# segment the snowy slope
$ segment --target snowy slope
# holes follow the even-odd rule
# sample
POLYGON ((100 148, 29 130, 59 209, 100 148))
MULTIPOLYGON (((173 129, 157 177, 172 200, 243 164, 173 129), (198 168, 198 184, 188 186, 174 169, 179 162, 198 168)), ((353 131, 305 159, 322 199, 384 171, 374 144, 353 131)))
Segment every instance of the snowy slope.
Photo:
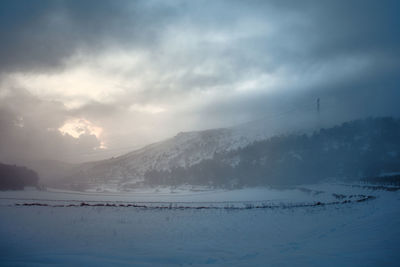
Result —
MULTIPOLYGON (((379 168, 386 171, 399 171, 395 167, 398 153, 400 146, 395 136, 396 131, 400 130, 400 123, 391 118, 377 118, 349 122, 321 131, 308 140, 302 140, 283 139, 282 143, 278 143, 269 146, 258 143, 254 146, 248 145, 255 141, 262 140, 281 133, 300 132, 309 132, 316 128, 308 126, 302 120, 292 123, 286 121, 273 123, 261 120, 229 128, 214 129, 202 131, 180 133, 174 137, 145 147, 119 157, 101 161, 81 164, 62 181, 61 187, 69 189, 89 191, 123 191, 143 187, 146 179, 154 185, 176 185, 175 178, 181 178, 180 184, 185 184, 191 178, 194 184, 206 184, 198 182, 205 178, 213 179, 209 184, 214 182, 220 174, 211 172, 216 168, 220 170, 227 170, 210 164, 206 165, 196 164, 203 160, 212 158, 216 154, 247 146, 248 150, 239 150, 230 154, 231 158, 225 156, 224 160, 232 166, 242 163, 242 169, 252 170, 258 161, 262 166, 268 155, 264 152, 273 149, 275 145, 284 149, 275 151, 275 155, 282 154, 280 159, 281 165, 275 164, 275 171, 280 171, 280 167, 285 168, 288 161, 293 166, 310 171, 302 173, 300 169, 296 170, 297 174, 304 173, 298 180, 309 177, 311 172, 315 170, 314 163, 322 157, 314 158, 313 153, 317 155, 324 155, 323 160, 320 164, 326 163, 326 169, 332 166, 331 162, 337 162, 337 166, 324 178, 363 175, 369 171, 361 168, 365 164, 354 160, 358 159, 367 162, 373 160, 378 163, 384 159, 386 165, 381 164, 379 168), (264 150, 261 154, 256 151, 261 145, 264 150), (189 174, 183 173, 180 167, 189 170, 189 174), (245 155, 249 161, 243 161, 241 155, 245 155), (343 168, 348 169, 347 173, 343 173, 343 168), (345 160, 340 162, 335 157, 345 160), (350 147, 353 154, 347 151, 350 147), (367 152, 377 156, 372 157, 367 152), (308 149, 303 149, 306 144, 308 149), (380 148, 386 148, 386 152, 380 148)), ((242 176, 243 180, 249 181, 251 172, 247 171, 242 176)), ((290 173, 286 176, 293 180, 290 173)))
POLYGON ((264 118, 246 123, 227 128, 212 129, 202 131, 182 132, 167 140, 152 144, 118 157, 106 160, 82 164, 74 168, 58 186, 64 188, 80 190, 115 191, 131 190, 133 188, 140 187, 144 180, 144 174, 150 170, 170 170, 177 167, 188 167, 199 162, 204 159, 212 158, 215 153, 226 151, 243 147, 255 141, 261 140, 284 133, 297 132, 312 132, 315 128, 315 121, 308 118, 298 117, 295 121, 291 120, 284 120, 280 117, 272 118, 264 118))
POLYGON ((257 140, 263 139, 277 132, 275 131, 268 131, 265 126, 257 124, 250 127, 247 123, 244 127, 238 127, 215 129, 202 131, 186 132, 179 133, 174 137, 161 142, 152 144, 119 157, 101 161, 82 164, 64 180, 62 186, 64 187, 82 190, 91 190, 96 189, 99 191, 120 189, 118 190, 124 190, 138 186, 143 182, 146 171, 151 170, 168 170, 178 167, 188 167, 204 159, 212 158, 215 153, 227 151, 248 145, 248 144, 257 140))

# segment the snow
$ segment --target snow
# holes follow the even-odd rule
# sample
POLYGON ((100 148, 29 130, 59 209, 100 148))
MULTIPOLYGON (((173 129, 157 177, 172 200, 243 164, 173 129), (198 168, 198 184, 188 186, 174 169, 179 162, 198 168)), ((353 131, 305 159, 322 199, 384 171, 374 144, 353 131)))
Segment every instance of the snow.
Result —
POLYGON ((106 194, 51 191, 0 192, 0 261, 2 266, 42 266, 47 265, 70 266, 177 266, 198 265, 224 266, 398 266, 400 241, 400 193, 336 184, 316 184, 281 190, 266 188, 258 188, 229 191, 192 191, 187 188, 170 189, 164 188, 133 193, 112 193, 106 194), (117 207, 62 207, 14 206, 15 203, 39 202, 44 203, 72 203, 81 201, 161 203, 197 203, 206 204, 231 203, 235 204, 248 201, 293 204, 320 201, 329 202, 334 200, 333 193, 344 195, 373 195, 377 199, 361 202, 303 207, 255 209, 220 209, 152 209, 117 207))
POLYGON ((110 191, 123 191, 130 190, 130 186, 144 181, 146 172, 150 170, 170 170, 177 167, 189 167, 203 160, 212 158, 216 152, 217 153, 228 151, 243 147, 259 140, 263 140, 276 134, 280 133, 278 126, 270 123, 268 127, 264 124, 259 121, 240 125, 234 127, 205 130, 201 131, 182 132, 173 137, 160 142, 154 143, 121 156, 101 161, 85 163, 77 166, 72 169, 70 175, 70 180, 64 180, 60 187, 67 188, 72 184, 84 184, 86 190, 103 192, 110 191))
POLYGON ((395 176, 400 175, 400 172, 382 172, 384 173, 380 173, 379 177, 380 177, 395 176))

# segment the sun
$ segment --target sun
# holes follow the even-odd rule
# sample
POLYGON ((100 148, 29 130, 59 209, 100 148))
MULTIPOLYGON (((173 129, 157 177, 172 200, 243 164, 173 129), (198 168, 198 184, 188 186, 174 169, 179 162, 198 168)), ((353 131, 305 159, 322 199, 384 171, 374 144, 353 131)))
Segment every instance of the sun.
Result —
POLYGON ((76 118, 68 120, 64 123, 64 125, 57 129, 64 135, 68 135, 67 134, 77 139, 82 135, 85 134, 95 135, 98 140, 100 140, 100 149, 104 149, 107 147, 106 146, 103 140, 102 140, 103 128, 102 128, 98 126, 86 119, 82 118, 76 118))

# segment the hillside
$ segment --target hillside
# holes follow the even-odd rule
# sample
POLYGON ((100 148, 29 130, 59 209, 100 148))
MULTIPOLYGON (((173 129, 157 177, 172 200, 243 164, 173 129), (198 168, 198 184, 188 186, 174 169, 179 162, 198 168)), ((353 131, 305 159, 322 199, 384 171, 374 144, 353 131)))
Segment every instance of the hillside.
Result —
POLYGON ((58 187, 79 190, 87 190, 87 189, 100 191, 107 190, 124 190, 137 187, 141 187, 145 182, 145 173, 151 170, 166 171, 179 167, 189 167, 205 159, 209 159, 213 157, 215 153, 220 153, 243 147, 255 141, 264 139, 283 132, 290 131, 298 131, 308 129, 304 120, 299 120, 295 123, 288 123, 284 124, 270 119, 264 119, 243 124, 228 128, 213 129, 201 131, 182 132, 167 140, 152 144, 121 156, 100 161, 85 163, 71 167, 66 172, 64 167, 60 173, 66 177, 60 180, 54 174, 53 179, 48 179, 47 184, 53 187, 58 187))
POLYGON ((174 137, 161 142, 149 145, 143 148, 129 153, 119 157, 101 161, 82 164, 70 175, 63 180, 61 186, 80 190, 96 188, 100 190, 104 188, 112 188, 123 189, 141 186, 144 181, 144 176, 147 171, 152 170, 170 170, 177 167, 188 167, 199 162, 204 159, 212 158, 214 153, 233 149, 249 144, 247 143, 251 142, 242 136, 235 135, 233 131, 229 129, 215 129, 204 131, 179 133, 174 137))
POLYGON ((59 187, 80 190, 126 190, 145 186, 191 184, 221 186, 246 186, 314 181, 329 177, 359 177, 372 174, 370 169, 380 161, 376 158, 386 153, 384 161, 386 165, 396 165, 398 157, 398 141, 393 136, 399 136, 399 121, 391 118, 379 118, 354 121, 313 133, 299 123, 291 128, 298 130, 285 135, 276 127, 268 127, 261 122, 228 128, 214 129, 203 131, 179 133, 174 137, 112 159, 81 164, 71 170, 69 175, 55 185, 59 187), (387 149, 380 152, 379 147, 387 149))
POLYGON ((39 178, 36 172, 27 168, 13 165, 9 165, 0 163, 0 190, 23 190, 25 186, 37 186, 38 184, 39 178))
POLYGON ((332 178, 345 180, 379 176, 385 173, 395 173, 400 171, 400 120, 391 118, 377 118, 375 119, 357 120, 327 129, 322 129, 309 135, 303 134, 294 134, 275 136, 265 140, 255 142, 247 146, 221 153, 216 153, 212 159, 206 159, 189 167, 178 167, 168 171, 152 170, 146 173, 146 181, 148 185, 169 185, 174 186, 184 184, 205 185, 217 187, 231 187, 273 185, 289 185, 307 183, 314 183, 326 179, 332 178))

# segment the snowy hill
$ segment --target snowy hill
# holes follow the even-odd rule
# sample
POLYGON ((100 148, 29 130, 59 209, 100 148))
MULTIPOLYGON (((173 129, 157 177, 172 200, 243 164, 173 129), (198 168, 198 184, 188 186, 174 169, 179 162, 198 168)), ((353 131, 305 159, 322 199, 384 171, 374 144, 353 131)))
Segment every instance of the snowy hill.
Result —
MULTIPOLYGON (((205 159, 189 167, 179 167, 170 171, 151 170, 146 175, 146 181, 151 185, 179 186, 185 184, 220 187, 224 188, 281 185, 306 184, 320 182, 325 179, 353 180, 377 177, 380 182, 387 175, 387 182, 392 183, 396 181, 395 177, 400 170, 400 120, 391 118, 370 119, 351 121, 335 127, 320 130, 308 135, 304 134, 290 134, 275 136, 264 140, 258 141, 241 148, 217 154, 211 159, 205 159)), ((367 179, 372 181, 377 179, 367 179)))
MULTIPOLYGON (((186 170, 192 166, 203 166, 202 162, 212 159, 216 153, 222 154, 239 149, 243 149, 257 141, 265 140, 273 136, 288 132, 303 133, 307 132, 311 133, 315 128, 306 126, 305 122, 300 120, 294 123, 283 125, 283 123, 267 123, 260 121, 245 124, 233 127, 190 132, 182 132, 167 140, 152 144, 118 157, 96 162, 85 163, 73 168, 69 175, 58 183, 57 187, 79 190, 102 191, 123 191, 143 186, 147 182, 145 176, 152 172, 159 172, 163 177, 170 173, 184 169, 186 170)), ((370 124, 357 130, 357 134, 371 130, 370 124)), ((353 138, 354 132, 349 131, 344 138, 353 138)), ((329 139, 332 147, 337 140, 333 136, 333 139, 329 139)), ((368 136, 363 145, 368 145, 368 136)), ((201 176, 207 175, 201 172, 201 176)), ((230 177, 222 177, 226 180, 230 177)), ((234 157, 231 161, 238 157, 234 157)), ((260 160, 256 158, 252 160, 260 160)))
POLYGON ((204 131, 179 133, 174 137, 158 143, 152 144, 119 157, 101 161, 82 164, 68 177, 63 180, 63 187, 67 186, 76 189, 96 189, 100 190, 107 189, 121 189, 138 186, 144 179, 144 175, 149 169, 164 170, 168 170, 178 167, 188 167, 205 159, 212 158, 215 152, 227 151, 246 145, 255 140, 237 134, 233 129, 214 129, 204 131))
POLYGON ((67 177, 58 182, 58 187, 67 188, 78 190, 95 190, 99 191, 108 190, 123 190, 140 186, 144 181, 145 173, 151 170, 167 171, 179 167, 189 167, 206 159, 211 159, 215 153, 220 153, 247 146, 255 141, 262 140, 272 136, 289 130, 294 131, 298 131, 305 130, 304 121, 298 121, 289 125, 276 122, 260 120, 228 128, 213 129, 201 131, 186 132, 182 132, 167 140, 152 144, 118 157, 105 160, 87 163, 82 164, 72 169, 67 177))

